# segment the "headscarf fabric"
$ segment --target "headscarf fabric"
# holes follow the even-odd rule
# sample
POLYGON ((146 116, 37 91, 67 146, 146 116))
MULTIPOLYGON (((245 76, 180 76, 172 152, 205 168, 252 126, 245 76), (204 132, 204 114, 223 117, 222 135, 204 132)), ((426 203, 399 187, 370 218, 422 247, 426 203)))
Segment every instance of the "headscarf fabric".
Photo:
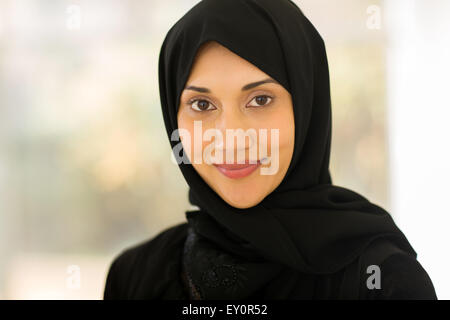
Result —
MULTIPOLYGON (((387 239, 404 251, 416 256, 415 252, 388 212, 356 192, 333 184, 329 171, 331 139, 331 107, 329 73, 326 50, 322 37, 296 4, 289 0, 203 0, 186 13, 168 32, 162 44, 159 60, 159 84, 162 112, 168 136, 173 149, 180 141, 171 141, 172 133, 178 128, 177 115, 181 96, 199 48, 208 41, 215 41, 251 63, 276 80, 291 94, 295 121, 295 145, 290 165, 280 185, 259 203, 251 208, 241 209, 229 205, 207 185, 190 163, 181 162, 179 167, 189 186, 189 202, 200 209, 185 212, 193 234, 187 238, 191 240, 191 249, 201 252, 201 242, 217 253, 208 255, 210 264, 200 259, 187 259, 186 267, 204 298, 248 297, 260 287, 270 285, 270 280, 283 268, 303 274, 316 275, 331 275, 348 266, 358 258, 375 239, 387 239), (218 280, 220 272, 218 266, 244 265, 243 269, 250 270, 240 282, 240 289, 225 295, 224 290, 215 290, 208 277, 218 280), (234 263, 214 263, 223 252, 229 254, 234 263)), ((222 273, 230 272, 236 283, 236 272, 222 267, 222 273)))

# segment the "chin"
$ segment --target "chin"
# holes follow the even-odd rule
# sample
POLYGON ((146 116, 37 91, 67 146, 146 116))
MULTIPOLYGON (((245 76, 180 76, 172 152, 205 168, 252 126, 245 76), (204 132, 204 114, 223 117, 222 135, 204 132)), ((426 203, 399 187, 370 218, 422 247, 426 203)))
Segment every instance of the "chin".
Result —
MULTIPOLYGON (((225 177, 214 167, 212 171, 200 171, 202 177, 213 190, 228 204, 233 207, 240 209, 245 209, 253 207, 259 204, 271 190, 266 188, 271 184, 272 181, 258 179, 258 176, 250 176, 246 178, 233 180, 225 177)), ((256 172, 252 173, 256 175, 256 172)))
POLYGON ((256 195, 251 195, 249 198, 249 192, 239 192, 238 194, 234 194, 234 191, 233 194, 223 194, 221 195, 222 199, 230 205, 236 208, 241 209, 246 209, 255 206, 262 201, 263 197, 260 197, 256 195))
POLYGON ((241 209, 245 209, 250 208, 258 204, 261 201, 245 202, 239 202, 229 201, 225 200, 228 204, 236 208, 241 209))

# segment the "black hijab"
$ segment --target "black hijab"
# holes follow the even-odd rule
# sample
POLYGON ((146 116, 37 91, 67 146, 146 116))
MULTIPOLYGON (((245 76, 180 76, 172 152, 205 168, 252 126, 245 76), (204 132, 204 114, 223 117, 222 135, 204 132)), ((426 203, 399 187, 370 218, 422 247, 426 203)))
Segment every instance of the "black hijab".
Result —
MULTIPOLYGON (((249 297, 263 287, 267 287, 281 270, 289 270, 303 274, 320 275, 333 274, 348 266, 363 253, 369 244, 380 238, 388 239, 404 251, 416 256, 415 252, 402 232, 398 229, 389 213, 356 192, 332 184, 329 169, 331 134, 331 109, 328 64, 324 42, 319 33, 296 5, 291 0, 203 0, 196 5, 169 30, 161 48, 159 67, 160 96, 165 124, 169 140, 177 127, 177 115, 180 97, 190 73, 197 51, 201 45, 210 40, 216 41, 256 66, 276 80, 290 92, 294 108, 295 126, 295 145, 292 160, 282 183, 260 203, 248 209, 239 209, 229 205, 205 183, 191 164, 181 163, 179 166, 189 186, 189 201, 200 209, 186 212, 190 230, 185 249, 194 254, 185 256, 185 268, 203 298, 242 298, 249 297), (222 290, 220 286, 226 286, 231 282, 240 284, 236 290, 222 290)), ((172 149, 178 144, 177 140, 171 142, 172 149)))

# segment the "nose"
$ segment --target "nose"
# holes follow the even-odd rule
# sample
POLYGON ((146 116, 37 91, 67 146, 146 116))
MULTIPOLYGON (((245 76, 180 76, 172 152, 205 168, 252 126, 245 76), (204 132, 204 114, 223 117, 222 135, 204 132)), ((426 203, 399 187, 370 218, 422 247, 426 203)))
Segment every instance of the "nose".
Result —
POLYGON ((229 104, 223 108, 221 113, 215 120, 215 129, 220 131, 222 137, 222 141, 216 141, 216 147, 227 153, 243 151, 250 149, 255 143, 253 135, 247 135, 247 130, 250 129, 245 115, 237 105, 229 104), (227 130, 230 130, 229 136, 227 138, 227 130))
POLYGON ((229 104, 231 105, 224 106, 219 116, 215 121, 215 128, 221 131, 225 138, 226 129, 240 129, 238 128, 244 129, 245 125, 244 115, 243 115, 238 106, 233 105, 229 104))

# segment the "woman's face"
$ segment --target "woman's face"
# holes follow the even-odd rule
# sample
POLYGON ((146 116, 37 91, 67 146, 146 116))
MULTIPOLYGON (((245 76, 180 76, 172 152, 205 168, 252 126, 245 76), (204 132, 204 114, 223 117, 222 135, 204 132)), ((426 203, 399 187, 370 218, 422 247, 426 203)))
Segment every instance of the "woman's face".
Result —
POLYGON ((207 184, 227 203, 237 208, 247 208, 257 205, 281 183, 289 166, 293 154, 295 130, 292 100, 289 92, 260 69, 216 42, 210 41, 200 48, 180 100, 178 115, 178 126, 183 147, 194 168, 207 184), (182 134, 183 130, 188 133, 189 140, 182 134), (266 155, 269 162, 265 163, 266 155))

